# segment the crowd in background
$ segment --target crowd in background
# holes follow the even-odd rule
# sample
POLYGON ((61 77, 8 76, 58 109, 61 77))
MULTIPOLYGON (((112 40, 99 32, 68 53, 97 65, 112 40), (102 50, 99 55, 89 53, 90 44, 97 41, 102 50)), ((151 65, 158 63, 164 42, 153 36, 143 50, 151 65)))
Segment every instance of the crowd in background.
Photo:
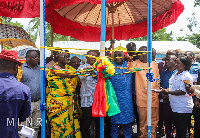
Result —
MULTIPOLYGON (((46 102, 47 106, 46 111, 46 137, 58 138, 59 137, 68 137, 87 138, 94 137, 98 138, 100 135, 100 118, 92 116, 92 107, 95 89, 98 78, 97 72, 92 67, 100 55, 98 50, 91 50, 87 52, 86 62, 81 65, 81 60, 76 56, 70 58, 70 54, 68 50, 61 52, 53 51, 51 56, 46 59, 46 67, 51 70, 45 72, 46 80, 46 102), (82 71, 83 75, 76 75, 70 72, 76 72, 77 70, 82 71), (61 72, 54 70, 63 70, 61 72)), ((200 75, 199 71, 200 67, 199 59, 195 57, 194 53, 190 51, 183 53, 179 50, 168 50, 162 62, 156 63, 156 49, 152 49, 152 67, 151 71, 155 80, 152 84, 152 116, 152 137, 162 137, 171 138, 175 137, 182 138, 190 137, 190 128, 194 127, 194 138, 200 138, 200 100, 193 94, 195 90, 191 86, 200 84, 200 75), (193 126, 191 126, 191 117, 195 121, 193 126)), ((113 62, 114 66, 124 68, 115 68, 115 73, 133 72, 128 74, 119 75, 115 75, 109 78, 114 89, 121 112, 110 117, 105 116, 105 138, 116 138, 121 137, 130 138, 135 136, 133 133, 133 126, 137 126, 137 137, 143 138, 147 138, 147 80, 146 76, 148 64, 147 61, 147 46, 141 46, 136 53, 136 44, 132 42, 126 45, 128 53, 126 56, 123 51, 114 51, 114 60, 112 60, 109 51, 106 51, 106 55, 113 62), (134 71, 134 67, 142 69, 141 71, 134 71)), ((3 106, 11 108, 13 116, 11 115, 3 119, 10 118, 23 118, 19 120, 25 125, 34 128, 36 132, 35 137, 40 137, 40 86, 40 82, 39 51, 35 50, 31 50, 26 53, 26 60, 22 67, 23 72, 21 81, 24 85, 14 86, 20 90, 24 90, 17 96, 14 94, 9 97, 9 95, 4 95, 8 100, 3 102, 13 101, 13 97, 22 101, 20 105, 17 102, 18 109, 13 109, 16 102, 12 104, 6 104, 3 106), (27 125, 26 117, 33 121, 32 124, 27 125)), ((12 85, 13 78, 17 73, 15 66, 22 63, 12 60, 11 56, 5 54, 6 51, 2 51, 0 58, 0 85, 2 89, 0 92, 1 96, 3 92, 16 90, 12 85), (5 87, 7 80, 5 79, 10 79, 9 88, 5 87)), ((11 129, 17 129, 10 127, 6 130, 0 129, 0 134, 8 136, 16 135, 17 131, 11 133, 11 129)), ((5 116, 1 111, 0 116, 5 116)), ((0 122, 5 125, 5 123, 0 122)))

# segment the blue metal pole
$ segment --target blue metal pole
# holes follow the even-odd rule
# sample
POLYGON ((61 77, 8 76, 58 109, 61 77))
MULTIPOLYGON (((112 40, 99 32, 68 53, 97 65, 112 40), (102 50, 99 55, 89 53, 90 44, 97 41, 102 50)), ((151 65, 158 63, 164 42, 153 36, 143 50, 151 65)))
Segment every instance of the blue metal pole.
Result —
MULTIPOLYGON (((147 82, 147 90, 148 88, 147 93, 147 137, 150 138, 151 138, 152 131, 151 120, 151 115, 152 99, 151 85, 151 81, 149 79, 147 82)), ((147 51, 152 51, 152 0, 148 0, 148 36, 147 34, 148 40, 148 44, 147 51)), ((148 57, 148 67, 151 67, 152 59, 152 52, 148 52, 147 59, 148 57)), ((148 73, 151 73, 151 71, 152 70, 148 69, 148 73)))
MULTIPOLYGON (((41 138, 45 138, 45 111, 46 107, 45 100, 45 48, 40 48, 40 68, 41 68, 40 72, 40 76, 41 80, 40 78, 41 86, 40 90, 41 92, 41 105, 40 103, 41 117, 42 121, 41 122, 41 138)), ((45 0, 40 0, 40 46, 46 47, 45 46, 45 0)))
MULTIPOLYGON (((106 33, 106 0, 101 0, 101 35, 100 50, 100 55, 101 57, 105 56, 105 51, 101 51, 104 50, 105 50, 106 33)), ((104 117, 100 117, 100 138, 104 138, 104 117)))

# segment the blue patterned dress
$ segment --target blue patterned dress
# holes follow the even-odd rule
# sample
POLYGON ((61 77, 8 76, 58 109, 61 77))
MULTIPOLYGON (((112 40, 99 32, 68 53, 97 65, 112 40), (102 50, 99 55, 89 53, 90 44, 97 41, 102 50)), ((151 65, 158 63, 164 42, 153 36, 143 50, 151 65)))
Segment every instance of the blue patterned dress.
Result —
MULTIPOLYGON (((121 111, 120 113, 113 116, 111 116, 111 123, 116 124, 128 124, 134 121, 134 112, 133 108, 132 93, 132 74, 125 74, 123 75, 115 75, 110 78, 110 80, 112 84, 116 94, 119 106, 121 111)), ((128 62, 126 61, 124 61, 122 65, 119 65, 115 62, 113 62, 114 66, 117 67, 127 67, 128 62)), ((120 69, 116 68, 115 71, 115 73, 120 73, 127 72, 127 70, 125 69, 120 69)))

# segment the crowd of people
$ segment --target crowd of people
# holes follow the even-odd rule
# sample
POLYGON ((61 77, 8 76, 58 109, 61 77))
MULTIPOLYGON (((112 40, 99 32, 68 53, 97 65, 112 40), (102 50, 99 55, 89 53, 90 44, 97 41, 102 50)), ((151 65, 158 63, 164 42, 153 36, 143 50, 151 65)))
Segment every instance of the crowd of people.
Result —
MULTIPOLYGON (((99 51, 95 50, 87 51, 86 62, 81 65, 81 60, 76 56, 70 58, 70 52, 66 50, 61 52, 53 51, 51 56, 46 59, 46 66, 49 70, 45 72, 46 80, 46 137, 57 138, 71 137, 82 138, 100 137, 100 117, 92 117, 92 107, 95 89, 98 78, 98 73, 94 70, 93 66, 99 56, 99 51), (76 71, 81 72, 82 75, 74 74, 76 71)), ((151 117, 152 131, 152 138, 160 137, 173 138, 173 137, 184 138, 190 137, 191 117, 194 118, 194 138, 200 138, 200 101, 198 96, 193 95, 199 92, 200 78, 200 72, 199 74, 200 64, 198 58, 196 60, 194 53, 190 51, 183 53, 179 50, 168 50, 165 57, 162 62, 157 63, 155 58, 156 54, 156 49, 152 49, 152 60, 151 71, 154 75, 153 77, 156 81, 152 82, 152 113, 151 117)), ((3 50, 0 54, 0 132, 1 138, 18 138, 18 126, 21 124, 34 128, 35 132, 34 138, 40 137, 41 118, 40 115, 40 82, 39 51, 35 50, 29 50, 26 54, 26 62, 23 64, 18 60, 16 51, 11 51, 3 50), (16 80, 18 69, 21 64, 23 69, 21 83, 16 80)), ((121 113, 109 117, 105 116, 105 138, 117 138, 121 136, 128 138, 133 137, 133 126, 137 125, 137 137, 143 138, 147 138, 147 79, 146 75, 148 66, 147 59, 147 46, 141 46, 136 53, 136 44, 132 42, 126 45, 128 53, 126 56, 123 51, 115 51, 113 61, 108 50, 105 55, 112 60, 116 73, 121 73, 124 75, 114 75, 109 78, 114 89, 121 113), (135 68, 140 68, 140 71, 135 71, 135 68), (129 71, 133 73, 124 73, 129 71)))

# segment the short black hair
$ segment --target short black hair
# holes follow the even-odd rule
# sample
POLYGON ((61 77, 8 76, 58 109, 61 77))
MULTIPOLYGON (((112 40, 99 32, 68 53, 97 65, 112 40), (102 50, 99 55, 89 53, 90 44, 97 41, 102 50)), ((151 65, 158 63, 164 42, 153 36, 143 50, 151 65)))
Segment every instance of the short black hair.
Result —
POLYGON ((144 48, 147 49, 147 46, 142 46, 138 49, 144 48))
POLYGON ((97 54, 98 57, 100 54, 98 50, 89 50, 88 52, 87 50, 87 55, 89 55, 89 53, 94 52, 97 54))
POLYGON ((190 57, 186 56, 180 56, 179 58, 181 62, 185 65, 185 70, 189 71, 192 64, 192 61, 190 57))
POLYGON ((28 50, 26 53, 26 57, 29 57, 31 52, 35 52, 34 51, 38 53, 38 55, 40 55, 40 51, 38 50, 28 50))
POLYGON ((166 56, 162 58, 162 61, 166 61, 166 56))
POLYGON ((65 49, 64 52, 69 52, 69 50, 65 49))
POLYGON ((9 70, 17 65, 17 63, 10 61, 2 59, 0 59, 0 70, 5 70, 5 71, 9 70))
POLYGON ((136 44, 133 42, 131 42, 127 44, 126 47, 127 48, 133 46, 135 48, 136 48, 136 44))
POLYGON ((192 51, 187 51, 185 52, 190 54, 189 55, 193 57, 194 59, 195 55, 192 51))
POLYGON ((70 61, 71 61, 75 58, 79 59, 81 63, 81 59, 77 56, 73 56, 70 61))

